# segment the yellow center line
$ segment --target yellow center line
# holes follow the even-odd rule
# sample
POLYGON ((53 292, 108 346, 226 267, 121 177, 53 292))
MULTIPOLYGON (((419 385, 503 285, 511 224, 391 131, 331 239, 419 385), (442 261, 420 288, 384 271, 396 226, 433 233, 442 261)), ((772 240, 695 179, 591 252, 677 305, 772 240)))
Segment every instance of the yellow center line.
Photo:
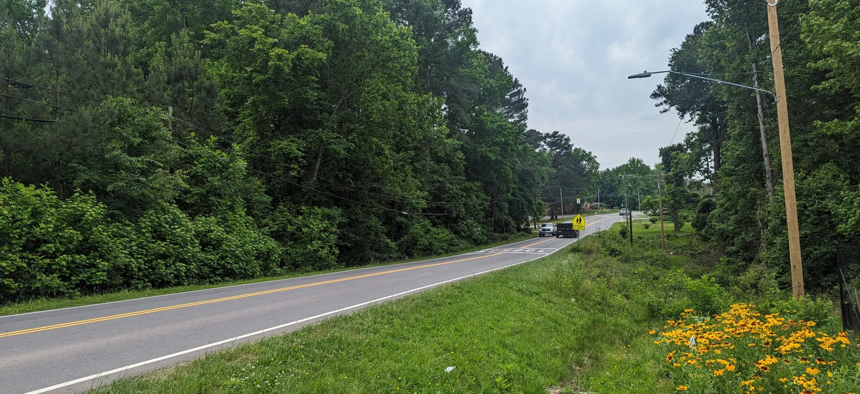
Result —
POLYGON ((439 266, 502 255, 503 253, 494 254, 451 261, 393 270, 324 281, 305 284, 281 288, 214 299, 188 303, 144 310, 89 319, 59 324, 3 333, 0 333, 0 338, 9 337, 57 329, 101 322, 179 309, 228 301, 288 291, 298 289, 354 280, 383 275, 439 266))

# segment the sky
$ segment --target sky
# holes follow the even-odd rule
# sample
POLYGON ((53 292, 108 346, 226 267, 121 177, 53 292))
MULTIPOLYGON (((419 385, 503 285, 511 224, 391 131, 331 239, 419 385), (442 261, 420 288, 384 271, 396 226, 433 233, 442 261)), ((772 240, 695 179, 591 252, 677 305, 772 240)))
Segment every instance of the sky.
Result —
POLYGON ((603 169, 621 165, 632 157, 639 157, 652 166, 659 161, 658 150, 674 141, 679 142, 694 128, 690 123, 681 122, 674 111, 662 115, 649 95, 662 80, 664 75, 655 75, 650 78, 628 80, 626 76, 644 71, 666 71, 670 50, 678 46, 697 23, 708 20, 703 0, 461 0, 463 5, 472 9, 481 49, 502 57, 512 74, 526 86, 529 102, 529 127, 544 132, 561 131, 569 136, 574 144, 595 154, 603 169))

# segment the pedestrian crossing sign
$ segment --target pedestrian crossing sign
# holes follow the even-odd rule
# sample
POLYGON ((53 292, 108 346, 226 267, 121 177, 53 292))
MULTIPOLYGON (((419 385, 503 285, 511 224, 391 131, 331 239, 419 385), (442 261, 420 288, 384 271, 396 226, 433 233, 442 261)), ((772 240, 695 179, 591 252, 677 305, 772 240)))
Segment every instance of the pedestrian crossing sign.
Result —
POLYGON ((573 227, 572 225, 573 230, 577 230, 584 231, 586 227, 586 223, 584 217, 583 219, 582 215, 577 215, 573 220, 573 227))

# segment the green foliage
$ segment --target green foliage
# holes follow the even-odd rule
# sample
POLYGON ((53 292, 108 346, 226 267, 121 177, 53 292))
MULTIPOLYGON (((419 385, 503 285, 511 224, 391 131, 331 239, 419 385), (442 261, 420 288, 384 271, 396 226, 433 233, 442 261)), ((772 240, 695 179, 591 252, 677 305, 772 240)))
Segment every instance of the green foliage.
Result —
POLYGON ((341 225, 345 223, 340 211, 335 209, 301 207, 297 209, 286 206, 281 206, 265 221, 272 237, 284 246, 285 253, 283 267, 300 271, 306 271, 323 270, 337 267, 337 240, 341 233, 341 225))
POLYGON ((651 225, 652 224, 646 223, 644 223, 643 226, 645 229, 649 229, 651 225))
MULTIPOLYGON (((10 284, 2 300, 44 296, 60 296, 252 278, 287 271, 308 271, 449 252, 527 232, 529 217, 542 216, 546 206, 540 197, 546 188, 563 188, 568 198, 591 191, 599 166, 595 157, 582 147, 574 147, 564 135, 528 130, 526 89, 499 56, 480 50, 470 11, 457 1, 347 0, 198 1, 104 0, 83 3, 66 0, 50 2, 14 1, 0 8, 0 71, 0 93, 23 99, 0 99, 3 112, 52 122, 0 120, 0 176, 12 179, 3 198, 18 201, 26 196, 52 202, 33 211, 50 221, 74 207, 91 207, 99 218, 88 222, 61 222, 46 230, 15 223, 18 238, 34 238, 33 244, 9 242, 0 279, 10 284), (72 237, 68 242, 56 240, 62 233, 72 237), (49 243, 52 255, 38 248, 49 243)), ((643 162, 631 161, 631 168, 642 171, 643 162)))
POLYGON ((397 243, 402 253, 411 257, 440 255, 450 253, 459 250, 465 249, 469 244, 459 238, 444 228, 433 227, 429 221, 425 219, 419 219, 411 225, 409 232, 397 243))
POLYGON ((241 279, 281 273, 281 247, 271 239, 260 233, 250 218, 239 214, 229 215, 223 219, 201 216, 193 220, 175 206, 165 205, 145 211, 135 223, 110 221, 107 207, 91 195, 75 194, 66 201, 60 201, 53 192, 44 188, 28 187, 4 178, 0 198, 0 212, 2 216, 0 252, 0 303, 39 297, 73 296, 122 290, 172 286, 241 279))
POLYGON ((112 256, 92 246, 101 242, 111 242, 110 229, 104 225, 108 210, 91 195, 75 195, 65 202, 61 202, 52 191, 42 188, 28 187, 7 179, 2 179, 2 189, 0 193, 0 303, 32 296, 65 296, 98 290, 110 285, 111 278, 106 271, 112 256))
POLYGON ((651 224, 656 224, 660 219, 657 217, 651 217, 648 219, 651 224))
MULTIPOLYGON (((700 127, 685 138, 683 145, 661 149, 663 171, 667 173, 666 206, 678 230, 682 220, 677 214, 698 204, 692 224, 702 240, 716 242, 725 258, 719 265, 721 283, 728 284, 735 279, 727 274, 740 275, 762 265, 785 288, 789 283, 789 260, 784 200, 779 169, 781 159, 776 112, 769 98, 727 84, 715 84, 685 75, 669 74, 652 95, 664 109, 674 109, 700 127), (699 198, 712 193, 716 196, 713 202, 699 198)), ((860 4, 855 0, 822 0, 798 3, 793 7, 778 6, 780 23, 795 23, 800 37, 782 37, 781 44, 789 105, 801 244, 807 291, 826 292, 838 281, 831 266, 836 254, 835 244, 858 236, 858 189, 860 173, 856 164, 860 158, 860 102, 858 34, 860 4)), ((766 7, 733 0, 705 0, 710 20, 693 27, 692 32, 668 57, 674 71, 706 75, 737 84, 774 90, 766 7)))

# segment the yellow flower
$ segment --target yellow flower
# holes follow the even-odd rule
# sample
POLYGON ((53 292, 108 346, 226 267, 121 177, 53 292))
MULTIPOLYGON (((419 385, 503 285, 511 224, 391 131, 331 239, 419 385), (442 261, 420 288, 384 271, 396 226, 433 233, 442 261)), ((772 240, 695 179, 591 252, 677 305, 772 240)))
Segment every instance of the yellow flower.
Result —
POLYGON ((805 369, 807 370, 805 371, 811 375, 815 375, 821 372, 818 369, 809 367, 809 368, 805 369))
POLYGON ((649 333, 649 335, 653 335, 657 332, 654 330, 650 330, 649 333))
POLYGON ((714 373, 715 376, 723 376, 724 374, 724 370, 720 369, 721 370, 715 370, 714 373))
POLYGON ((688 387, 683 385, 679 385, 676 389, 678 391, 687 391, 688 389, 688 387))

